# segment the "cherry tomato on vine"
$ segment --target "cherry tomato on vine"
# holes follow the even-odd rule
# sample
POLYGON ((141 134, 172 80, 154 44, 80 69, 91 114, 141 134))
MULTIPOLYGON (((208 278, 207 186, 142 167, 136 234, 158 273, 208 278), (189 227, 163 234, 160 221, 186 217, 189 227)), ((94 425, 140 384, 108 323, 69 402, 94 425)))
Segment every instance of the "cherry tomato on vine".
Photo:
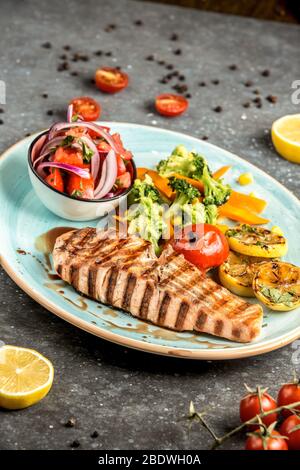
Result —
MULTIPOLYGON (((281 406, 288 405, 295 402, 300 402, 300 386, 299 382, 297 383, 288 383, 283 385, 279 391, 278 398, 278 406, 281 406)), ((289 410, 283 410, 282 413, 285 417, 289 416, 293 413, 289 410)), ((300 411, 300 405, 295 408, 300 411)))
POLYGON ((73 106, 73 115, 80 115, 84 121, 96 121, 100 117, 101 109, 99 103, 91 97, 83 96, 81 97, 77 97, 71 100, 70 104, 74 105, 73 106))
POLYGON ((289 438, 287 442, 289 450, 300 450, 300 419, 297 415, 292 415, 285 419, 280 428, 280 434, 281 434, 289 438))
POLYGON ((96 70, 95 77, 96 86, 102 91, 108 93, 115 93, 119 92, 128 86, 129 78, 127 74, 115 68, 109 67, 103 67, 96 70))
MULTIPOLYGON (((261 400, 262 410, 260 407, 259 396, 258 391, 254 391, 250 393, 243 398, 240 403, 240 418, 243 423, 253 418, 258 415, 263 411, 270 411, 277 408, 277 404, 275 400, 265 391, 261 391, 261 400)), ((262 418, 262 422, 267 426, 278 420, 278 413, 273 413, 262 418)), ((258 425, 251 425, 251 428, 256 427, 258 425)))
POLYGON ((164 116, 169 117, 175 117, 185 112, 188 107, 188 100, 184 97, 180 95, 170 94, 162 94, 157 96, 155 100, 155 107, 158 113, 164 116))
POLYGON ((248 437, 246 441, 245 448, 247 450, 288 450, 288 446, 286 440, 287 439, 282 438, 279 433, 275 430, 271 431, 270 436, 266 436, 264 437, 261 431, 257 429, 257 431, 248 437), (265 441, 265 447, 264 444, 264 439, 265 441))

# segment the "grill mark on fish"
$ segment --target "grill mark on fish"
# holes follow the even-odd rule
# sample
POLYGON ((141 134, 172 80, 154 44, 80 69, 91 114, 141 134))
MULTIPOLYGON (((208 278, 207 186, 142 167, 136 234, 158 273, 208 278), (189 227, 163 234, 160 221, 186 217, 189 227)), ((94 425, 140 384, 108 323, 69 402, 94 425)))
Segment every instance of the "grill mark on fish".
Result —
POLYGON ((207 312, 206 314, 202 308, 198 310, 198 316, 196 322, 196 328, 200 330, 202 330, 207 320, 207 312))
POLYGON ((79 266, 75 264, 72 264, 70 267, 70 283, 77 289, 78 289, 79 283, 79 266))
POLYGON ((139 310, 139 316, 144 319, 147 318, 149 306, 150 301, 153 294, 154 290, 153 286, 149 283, 147 283, 143 296, 139 310))
POLYGON ((220 336, 222 332, 224 325, 224 321, 220 319, 218 319, 217 321, 216 319, 214 330, 214 334, 220 336))
POLYGON ((111 271, 108 281, 106 295, 106 302, 112 304, 113 300, 114 291, 116 286, 117 279, 119 271, 117 268, 113 268, 111 271))
POLYGON ((159 309, 158 318, 158 323, 162 326, 164 322, 166 317, 171 298, 170 294, 167 292, 165 292, 159 309))
POLYGON ((180 330, 183 328, 184 322, 186 318, 188 311, 190 307, 188 303, 184 301, 182 303, 181 301, 180 307, 178 312, 177 317, 175 324, 175 328, 179 329, 180 330))
POLYGON ((96 282, 98 269, 94 266, 90 266, 89 268, 88 275, 88 295, 91 297, 96 297, 96 282))
POLYGON ((123 299, 122 304, 122 308, 125 309, 125 310, 130 308, 130 304, 132 296, 137 280, 136 276, 134 274, 130 273, 127 280, 127 283, 123 299))

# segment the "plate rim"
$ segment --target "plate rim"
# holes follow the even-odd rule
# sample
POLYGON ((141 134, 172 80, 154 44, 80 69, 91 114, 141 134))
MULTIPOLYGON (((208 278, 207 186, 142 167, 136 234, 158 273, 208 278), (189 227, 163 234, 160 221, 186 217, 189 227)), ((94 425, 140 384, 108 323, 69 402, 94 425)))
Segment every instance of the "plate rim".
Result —
MULTIPOLYGON (((75 316, 63 308, 58 306, 44 295, 33 289, 14 269, 1 249, 0 263, 3 268, 10 277, 21 289, 38 303, 48 310, 69 323, 93 335, 125 347, 128 347, 145 352, 172 357, 199 360, 223 360, 244 358, 263 354, 282 347, 294 341, 300 337, 300 326, 287 333, 280 338, 275 338, 260 345, 254 342, 242 349, 236 348, 228 348, 200 349, 178 348, 142 341, 111 332, 97 325, 92 324, 75 316)), ((201 139, 185 133, 148 125, 115 121, 100 121, 112 125, 122 125, 132 127, 138 127, 180 135, 187 137, 199 142, 201 139)), ((252 163, 246 160, 246 163, 282 188, 300 207, 300 202, 296 195, 273 177, 252 163)), ((23 138, 6 149, 0 156, 0 165, 5 160, 14 149, 25 141, 43 131, 37 131, 23 138)), ((205 145, 209 146, 217 150, 221 149, 222 151, 234 156, 238 161, 245 162, 245 160, 237 155, 210 142, 205 141, 205 145)))

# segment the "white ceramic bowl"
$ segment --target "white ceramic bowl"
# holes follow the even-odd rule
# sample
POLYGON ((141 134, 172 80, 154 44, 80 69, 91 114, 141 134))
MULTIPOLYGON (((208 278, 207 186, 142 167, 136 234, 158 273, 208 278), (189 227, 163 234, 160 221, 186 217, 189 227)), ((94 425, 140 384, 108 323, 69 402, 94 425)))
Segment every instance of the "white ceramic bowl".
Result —
MULTIPOLYGON (((37 196, 44 205, 52 212, 62 218, 74 221, 87 221, 103 217, 117 207, 121 202, 125 200, 131 189, 132 185, 121 195, 108 199, 101 199, 89 200, 75 197, 62 193, 48 185, 37 173, 33 167, 32 160, 32 154, 40 151, 42 146, 45 141, 47 131, 35 138, 31 144, 28 151, 28 165, 30 180, 37 196)), ((132 160, 133 172, 133 182, 136 177, 136 167, 132 160)))

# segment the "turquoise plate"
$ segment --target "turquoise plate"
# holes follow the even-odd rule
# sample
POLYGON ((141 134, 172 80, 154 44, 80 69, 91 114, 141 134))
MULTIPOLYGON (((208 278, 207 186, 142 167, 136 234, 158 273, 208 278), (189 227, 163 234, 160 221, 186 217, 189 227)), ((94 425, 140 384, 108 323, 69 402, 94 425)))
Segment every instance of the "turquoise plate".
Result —
MULTIPOLYGON (((265 309, 264 323, 261 336, 257 341, 249 344, 241 344, 204 334, 178 333, 143 322, 123 312, 82 297, 68 285, 56 278, 52 268, 50 258, 43 253, 42 238, 37 242, 38 237, 56 227, 63 226, 81 227, 87 224, 70 222, 59 218, 48 211, 36 197, 31 186, 27 169, 27 149, 34 136, 30 136, 14 145, 3 154, 1 160, 1 176, 0 199, 2 221, 0 235, 1 257, 2 265, 9 275, 22 289, 43 306, 67 321, 93 334, 119 344, 145 351, 173 356, 198 359, 230 359, 260 354, 283 346, 300 337, 300 309, 284 313, 278 313, 265 309)), ((299 214, 300 202, 287 189, 262 171, 236 156, 211 144, 186 135, 157 128, 125 123, 106 123, 116 132, 120 133, 127 147, 133 151, 137 166, 153 167, 162 158, 167 156, 176 145, 180 144, 204 154, 213 170, 228 163, 234 167, 226 178, 235 186, 236 177, 241 173, 251 171, 255 182, 246 188, 247 193, 252 191, 269 202, 265 213, 266 217, 272 221, 272 225, 278 225, 284 230, 289 242, 289 252, 285 259, 300 266, 299 240, 300 226, 299 214)))

